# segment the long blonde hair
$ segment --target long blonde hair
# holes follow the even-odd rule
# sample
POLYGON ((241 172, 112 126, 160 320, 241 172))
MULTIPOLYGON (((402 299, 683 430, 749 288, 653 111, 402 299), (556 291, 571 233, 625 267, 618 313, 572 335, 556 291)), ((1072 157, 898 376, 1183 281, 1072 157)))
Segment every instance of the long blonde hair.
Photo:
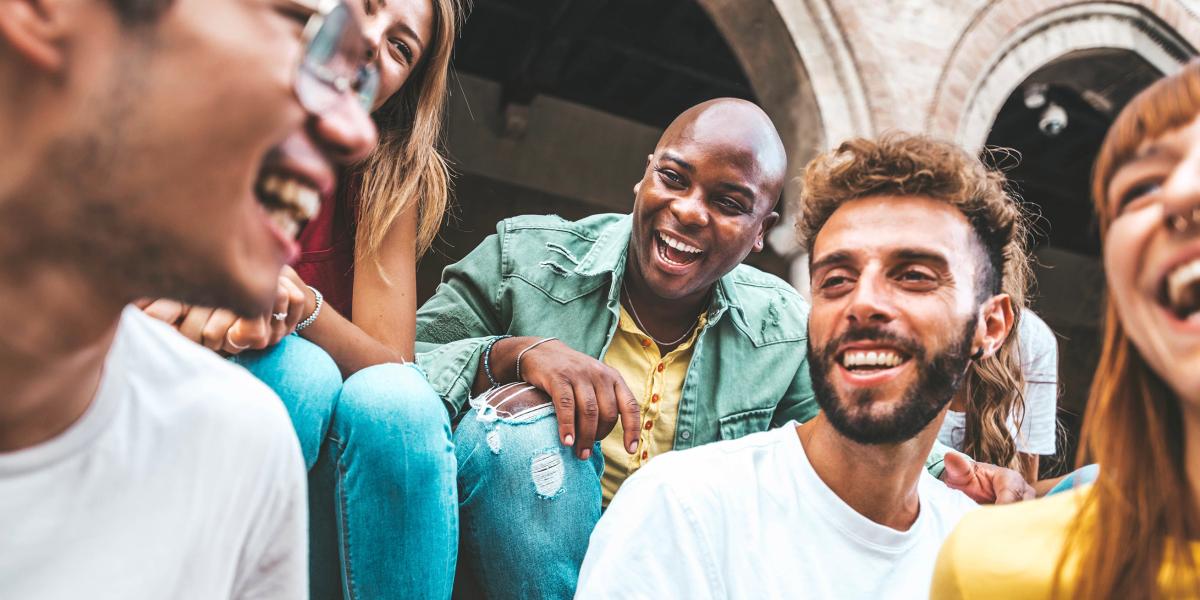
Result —
POLYGON ((1001 291, 1009 295, 1014 312, 1014 321, 1009 333, 995 354, 972 362, 963 384, 965 423, 963 452, 975 460, 1006 467, 1024 473, 1013 432, 1018 431, 1025 416, 1025 380, 1020 352, 1019 327, 1026 301, 1026 294, 1031 274, 1025 243, 1023 226, 1019 225, 1013 242, 1006 247, 1001 291))
POLYGON ((356 262, 376 259, 383 241, 397 218, 415 202, 418 215, 416 250, 418 258, 428 250, 439 230, 448 204, 451 184, 449 164, 441 152, 441 134, 448 96, 449 70, 454 42, 468 6, 465 0, 432 0, 434 10, 433 33, 426 56, 403 88, 374 113, 374 117, 380 133, 379 144, 359 168, 362 174, 355 248, 356 262))
MULTIPOLYGON (((1081 439, 1079 465, 1097 461, 1101 467, 1097 480, 1072 525, 1054 582, 1054 596, 1059 596, 1063 588, 1062 572, 1067 564, 1076 563, 1080 576, 1073 582, 1075 599, 1146 597, 1158 589, 1158 578, 1164 564, 1170 563, 1180 581, 1195 581, 1196 566, 1189 549, 1190 532, 1197 531, 1193 500, 1184 467, 1184 434, 1179 399, 1147 364, 1126 333, 1113 304, 1110 291, 1107 301, 1102 353, 1090 394, 1081 439)), ((1098 214, 1102 239, 1115 217, 1107 203, 1109 185, 1115 172, 1134 155, 1140 144, 1186 124, 1200 115, 1200 63, 1192 62, 1178 73, 1157 82, 1134 98, 1118 116, 1100 148, 1093 176, 1093 197, 1098 214)))

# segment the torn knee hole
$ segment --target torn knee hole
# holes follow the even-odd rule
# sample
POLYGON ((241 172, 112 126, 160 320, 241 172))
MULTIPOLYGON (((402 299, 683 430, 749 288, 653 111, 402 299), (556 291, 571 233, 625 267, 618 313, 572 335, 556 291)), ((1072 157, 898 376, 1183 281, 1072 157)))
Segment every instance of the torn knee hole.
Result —
POLYGON ((535 455, 531 461, 531 478, 538 496, 547 499, 555 497, 563 489, 564 467, 561 455, 557 448, 535 455))

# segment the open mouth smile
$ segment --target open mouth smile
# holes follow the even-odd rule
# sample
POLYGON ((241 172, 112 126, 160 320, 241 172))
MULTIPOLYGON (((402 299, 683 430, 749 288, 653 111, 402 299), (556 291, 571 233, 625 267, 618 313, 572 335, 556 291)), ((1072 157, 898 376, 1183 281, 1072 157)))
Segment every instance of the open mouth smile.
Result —
POLYGON ((863 386, 879 384, 889 380, 898 375, 902 369, 911 359, 910 355, 896 349, 888 347, 857 347, 841 351, 836 357, 836 362, 850 383, 863 386))
POLYGON ((317 216, 320 209, 320 194, 315 185, 293 174, 281 171, 262 171, 255 185, 255 196, 266 212, 269 219, 287 239, 294 239, 304 224, 317 216))
POLYGON ((662 261, 671 267, 684 267, 696 262, 705 254, 703 250, 685 242, 662 231, 655 231, 655 237, 657 254, 662 261))

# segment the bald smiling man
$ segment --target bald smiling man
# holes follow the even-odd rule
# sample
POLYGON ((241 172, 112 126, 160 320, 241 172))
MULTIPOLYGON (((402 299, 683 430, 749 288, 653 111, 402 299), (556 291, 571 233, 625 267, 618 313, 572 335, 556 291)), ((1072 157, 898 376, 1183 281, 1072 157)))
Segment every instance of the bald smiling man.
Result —
POLYGON ((605 506, 625 479, 664 452, 740 437, 792 421, 805 422, 817 415, 806 359, 808 303, 786 282, 740 263, 752 252, 762 251, 765 233, 779 218, 776 208, 786 175, 786 153, 771 120, 754 103, 722 98, 688 109, 667 128, 635 185, 632 215, 603 214, 572 222, 548 215, 510 218, 466 258, 446 269, 436 294, 418 312, 418 361, 458 422, 454 435, 459 471, 461 540, 455 596, 475 598, 571 598, 590 536, 605 506))

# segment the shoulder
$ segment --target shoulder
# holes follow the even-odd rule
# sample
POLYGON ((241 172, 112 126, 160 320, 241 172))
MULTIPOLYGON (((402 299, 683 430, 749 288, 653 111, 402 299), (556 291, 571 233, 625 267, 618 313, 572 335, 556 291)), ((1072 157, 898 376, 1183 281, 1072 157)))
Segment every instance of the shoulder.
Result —
POLYGON ((1019 343, 1024 362, 1036 361, 1045 356, 1054 356, 1057 352, 1057 340, 1054 333, 1048 325, 1034 312, 1026 309, 1022 312, 1018 327, 1019 343))
POLYGON ((1057 565, 1070 527, 1082 508, 1090 486, 1047 498, 1008 505, 984 507, 965 516, 954 530, 943 549, 939 570, 948 569, 959 583, 979 581, 978 585, 987 585, 1003 579, 1014 585, 1023 583, 1034 586, 1049 579, 1057 565))
POLYGON ((294 436, 286 410, 272 390, 244 369, 220 357, 211 351, 188 340, 170 327, 147 316, 135 308, 127 307, 123 314, 114 351, 120 352, 122 375, 134 390, 138 405, 163 426, 184 425, 191 431, 220 430, 224 439, 267 440, 283 443, 294 436))
POLYGON ((759 345, 781 341, 801 341, 807 339, 807 321, 809 310, 809 303, 795 288, 780 278, 744 264, 737 267, 722 279, 722 284, 731 304, 735 307, 744 321, 745 331, 759 345))
POLYGON ((595 243, 603 234, 606 229, 630 217, 626 215, 605 213, 591 216, 575 221, 571 221, 556 215, 525 215, 503 219, 497 226, 497 231, 502 237, 522 239, 533 237, 540 239, 552 239, 558 241, 582 243, 588 245, 595 243))

